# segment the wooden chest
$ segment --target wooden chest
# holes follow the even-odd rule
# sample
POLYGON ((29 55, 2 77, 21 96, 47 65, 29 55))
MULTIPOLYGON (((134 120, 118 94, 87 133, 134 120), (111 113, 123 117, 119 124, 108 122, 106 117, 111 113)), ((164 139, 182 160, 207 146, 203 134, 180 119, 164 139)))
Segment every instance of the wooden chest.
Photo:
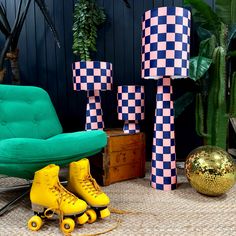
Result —
POLYGON ((141 177, 145 177, 145 162, 146 158, 145 151, 145 137, 144 133, 132 134, 124 134, 122 130, 118 129, 111 130, 107 130, 106 132, 108 136, 108 144, 101 154, 99 154, 90 158, 91 172, 92 175, 97 181, 100 185, 108 185, 112 183, 133 178, 141 177))

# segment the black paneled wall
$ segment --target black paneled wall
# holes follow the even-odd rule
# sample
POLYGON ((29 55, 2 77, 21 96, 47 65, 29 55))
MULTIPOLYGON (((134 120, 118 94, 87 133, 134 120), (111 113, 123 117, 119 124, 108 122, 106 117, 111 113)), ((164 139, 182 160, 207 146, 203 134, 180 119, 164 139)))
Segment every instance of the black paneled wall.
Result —
MULTIPOLYGON (((45 0, 58 31, 61 43, 61 49, 57 47, 50 31, 37 5, 32 1, 21 36, 19 45, 20 55, 20 67, 23 85, 34 85, 44 88, 49 94, 54 104, 65 131, 75 131, 84 129, 85 120, 86 92, 75 92, 72 88, 72 73, 71 64, 76 59, 72 53, 72 34, 73 10, 74 0, 45 0)), ((116 91, 118 85, 127 84, 140 84, 145 85, 146 98, 146 119, 142 123, 142 129, 147 133, 147 147, 148 155, 147 159, 151 159, 150 152, 151 148, 155 103, 156 81, 145 81, 140 78, 141 17, 145 11, 154 7, 169 5, 182 6, 182 0, 163 0, 159 1, 147 0, 128 0, 132 8, 127 8, 122 0, 97 0, 97 3, 104 8, 107 15, 107 21, 104 26, 100 29, 97 42, 98 50, 93 59, 112 62, 114 69, 114 87, 113 91, 102 92, 102 104, 104 115, 105 126, 108 128, 115 127, 122 127, 123 122, 117 120, 116 108, 117 104, 116 99, 116 91)), ((194 109, 191 105, 176 121, 176 133, 177 159, 184 159, 189 151, 200 144, 200 140, 196 135, 194 129, 194 109)), ((174 96, 176 97, 188 90, 194 89, 191 81, 179 81, 174 81, 174 96)), ((19 0, 0 0, 6 7, 11 24, 14 20, 16 11, 19 0)), ((192 55, 196 53, 196 47, 197 43, 192 36, 192 55)), ((214 0, 207 1, 213 8, 214 0)), ((3 44, 3 35, 0 36, 1 48, 3 44)))

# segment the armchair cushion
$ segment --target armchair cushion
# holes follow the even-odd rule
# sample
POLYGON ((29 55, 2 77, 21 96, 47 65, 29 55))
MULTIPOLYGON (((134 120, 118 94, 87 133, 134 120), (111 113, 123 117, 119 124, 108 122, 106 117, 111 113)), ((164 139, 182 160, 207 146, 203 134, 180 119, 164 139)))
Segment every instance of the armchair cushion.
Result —
POLYGON ((97 153, 106 145, 107 139, 106 133, 103 131, 98 130, 94 131, 87 131, 71 133, 63 133, 47 139, 23 138, 13 138, 0 140, 0 164, 1 174, 6 174, 12 176, 30 179, 33 177, 33 173, 47 165, 52 163, 60 165, 66 164, 72 161, 80 159, 97 153), (3 173, 5 169, 7 173, 3 173))
POLYGON ((31 138, 46 139, 55 135, 62 133, 62 127, 57 116, 56 112, 48 95, 46 91, 38 87, 24 86, 0 85, 0 139, 15 138, 31 138))

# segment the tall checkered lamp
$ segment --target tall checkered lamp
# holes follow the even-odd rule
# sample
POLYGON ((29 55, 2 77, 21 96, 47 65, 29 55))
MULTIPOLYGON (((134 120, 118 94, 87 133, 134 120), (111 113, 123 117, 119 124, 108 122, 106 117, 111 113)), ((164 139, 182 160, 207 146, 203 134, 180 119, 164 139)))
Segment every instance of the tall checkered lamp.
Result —
POLYGON ((79 61, 74 63, 73 64, 73 78, 74 90, 78 91, 83 90, 87 91, 87 100, 86 117, 86 121, 85 130, 95 130, 104 128, 104 124, 102 116, 102 112, 100 95, 100 91, 107 90, 112 90, 112 64, 107 62, 93 61, 79 61))
POLYGON ((118 102, 118 109, 117 107, 118 115, 118 119, 121 120, 125 120, 123 128, 124 133, 128 133, 131 134, 140 132, 140 127, 138 121, 144 119, 144 88, 143 86, 135 85, 125 85, 123 86, 118 86, 118 92, 117 96, 118 102))
POLYGON ((191 16, 190 12, 186 9, 178 7, 162 7, 147 11, 143 16, 142 27, 142 78, 147 79, 157 79, 157 84, 156 105, 154 131, 152 154, 151 185, 154 188, 162 190, 171 190, 176 189, 177 182, 176 167, 175 142, 174 123, 174 112, 173 107, 171 78, 183 78, 188 77, 189 73, 190 41, 190 32, 191 16))

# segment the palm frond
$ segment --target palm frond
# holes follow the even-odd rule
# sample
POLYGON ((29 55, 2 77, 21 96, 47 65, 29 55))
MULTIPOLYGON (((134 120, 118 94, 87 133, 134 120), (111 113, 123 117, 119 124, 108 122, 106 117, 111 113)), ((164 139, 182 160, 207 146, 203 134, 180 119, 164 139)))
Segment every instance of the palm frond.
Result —
POLYGON ((3 68, 3 67, 5 56, 8 51, 9 50, 12 38, 12 35, 9 35, 6 40, 3 48, 1 51, 0 56, 0 70, 4 69, 3 68))
POLYGON ((209 5, 202 0, 184 0, 184 4, 189 5, 194 9, 192 12, 193 17, 196 23, 200 26, 208 30, 214 34, 215 35, 216 35, 217 40, 219 43, 220 37, 219 33, 221 26, 221 20, 217 15, 211 8, 209 5))
POLYGON ((4 24, 3 26, 3 24, 0 20, 0 31, 7 37, 10 33, 6 28, 4 24))
POLYGON ((236 24, 236 1, 234 0, 216 0, 215 3, 216 14, 221 18, 223 22, 229 26, 233 24, 236 24))
POLYGON ((194 93, 192 92, 188 92, 186 93, 177 99, 175 100, 174 105, 175 114, 175 118, 178 118, 191 103, 193 102, 194 98, 194 93))
POLYGON ((1 2, 0 9, 0 15, 1 29, 2 33, 7 36, 8 35, 9 35, 11 30, 8 19, 7 20, 6 10, 3 4, 1 2))
POLYGON ((58 34, 56 30, 53 22, 51 18, 48 10, 44 0, 35 0, 35 1, 40 9, 49 27, 53 34, 54 38, 57 43, 57 44, 60 49, 60 42, 58 34))
POLYGON ((13 52, 17 47, 17 46, 19 39, 22 28, 25 21, 26 16, 28 12, 29 7, 31 2, 31 0, 28 0, 22 12, 22 8, 21 1, 18 7, 17 15, 15 21, 13 28, 12 26, 12 30, 11 34, 13 35, 11 48, 12 48, 13 52))
POLYGON ((9 31, 10 33, 11 29, 9 22, 7 18, 7 15, 6 10, 3 4, 4 3, 1 3, 0 8, 0 13, 2 22, 7 30, 8 31, 9 31))
POLYGON ((126 7, 131 8, 130 3, 129 4, 128 0, 123 0, 126 5, 126 7))
POLYGON ((22 14, 22 2, 23 1, 20 1, 18 7, 16 17, 15 19, 16 21, 15 25, 17 29, 18 27, 19 23, 21 16, 23 13, 24 15, 24 10, 22 14))
POLYGON ((197 33, 200 40, 201 41, 205 40, 209 38, 213 35, 210 31, 205 29, 201 27, 198 27, 197 29, 197 33))

